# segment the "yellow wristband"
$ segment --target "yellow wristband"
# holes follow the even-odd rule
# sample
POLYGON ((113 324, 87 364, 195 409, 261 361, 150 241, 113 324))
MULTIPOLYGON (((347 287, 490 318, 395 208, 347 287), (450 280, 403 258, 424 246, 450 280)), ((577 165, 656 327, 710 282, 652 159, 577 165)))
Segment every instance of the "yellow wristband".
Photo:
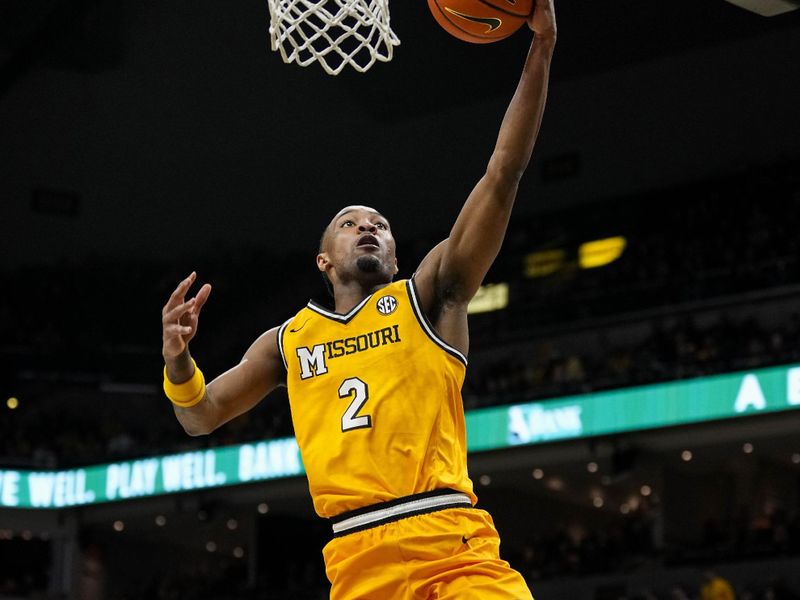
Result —
POLYGON ((205 380, 201 371, 197 366, 193 358, 191 359, 194 366, 194 372, 191 378, 186 382, 179 384, 175 384, 169 380, 166 365, 164 368, 164 381, 163 385, 164 391, 169 400, 175 405, 182 408, 189 408, 199 403, 205 395, 206 389, 205 380))

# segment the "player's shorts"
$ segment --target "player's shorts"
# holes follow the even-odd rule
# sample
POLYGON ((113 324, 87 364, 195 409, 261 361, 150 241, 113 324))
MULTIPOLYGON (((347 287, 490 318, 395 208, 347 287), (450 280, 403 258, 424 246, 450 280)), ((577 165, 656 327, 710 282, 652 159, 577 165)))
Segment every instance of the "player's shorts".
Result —
POLYGON ((415 514, 348 533, 340 533, 323 548, 327 575, 332 584, 330 600, 532 600, 532 596, 522 576, 499 557, 500 540, 490 515, 485 511, 472 508, 451 507, 420 514, 415 514))

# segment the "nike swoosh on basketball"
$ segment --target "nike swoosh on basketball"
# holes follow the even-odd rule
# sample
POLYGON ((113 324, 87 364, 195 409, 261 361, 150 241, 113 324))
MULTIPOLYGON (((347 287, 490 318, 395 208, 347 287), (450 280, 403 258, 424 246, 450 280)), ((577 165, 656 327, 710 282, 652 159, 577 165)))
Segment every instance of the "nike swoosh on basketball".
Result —
POLYGON ((311 319, 307 319, 303 324, 296 328, 288 330, 291 332, 289 333, 299 332, 308 322, 311 319))
POLYGON ((499 28, 502 24, 502 20, 498 18, 486 18, 469 15, 455 10, 448 7, 444 7, 446 11, 459 17, 469 21, 486 25, 490 28, 485 33, 489 33, 499 28))
POLYGON ((466 536, 462 535, 461 542, 462 540, 462 544, 467 544, 468 542, 471 538, 467 538, 466 536))

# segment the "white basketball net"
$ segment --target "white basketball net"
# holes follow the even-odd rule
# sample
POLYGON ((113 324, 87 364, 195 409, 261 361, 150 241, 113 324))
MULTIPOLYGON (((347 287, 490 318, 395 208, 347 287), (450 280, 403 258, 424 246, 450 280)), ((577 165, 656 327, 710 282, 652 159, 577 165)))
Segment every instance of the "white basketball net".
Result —
POLYGON ((278 50, 285 63, 295 62, 301 66, 307 66, 317 60, 328 74, 337 75, 348 65, 363 73, 377 61, 387 62, 392 59, 393 48, 401 42, 391 29, 388 0, 268 0, 271 18, 270 31, 272 50, 278 50))

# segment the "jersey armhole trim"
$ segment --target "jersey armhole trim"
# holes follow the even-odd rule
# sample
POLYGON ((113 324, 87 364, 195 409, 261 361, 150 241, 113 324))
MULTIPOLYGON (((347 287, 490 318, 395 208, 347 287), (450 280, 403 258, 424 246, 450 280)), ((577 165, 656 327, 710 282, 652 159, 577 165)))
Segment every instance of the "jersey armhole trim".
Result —
POLYGON ((468 363, 467 357, 458 350, 441 339, 436 332, 421 308, 413 276, 407 280, 407 290, 411 303, 414 314, 422 328, 431 340, 437 345, 448 353, 456 358, 466 366, 468 363))
POLYGON ((293 320, 294 316, 283 323, 280 327, 278 331, 278 346, 281 358, 284 366, 288 374, 288 364, 283 347, 284 335, 285 330, 288 324, 293 320))

